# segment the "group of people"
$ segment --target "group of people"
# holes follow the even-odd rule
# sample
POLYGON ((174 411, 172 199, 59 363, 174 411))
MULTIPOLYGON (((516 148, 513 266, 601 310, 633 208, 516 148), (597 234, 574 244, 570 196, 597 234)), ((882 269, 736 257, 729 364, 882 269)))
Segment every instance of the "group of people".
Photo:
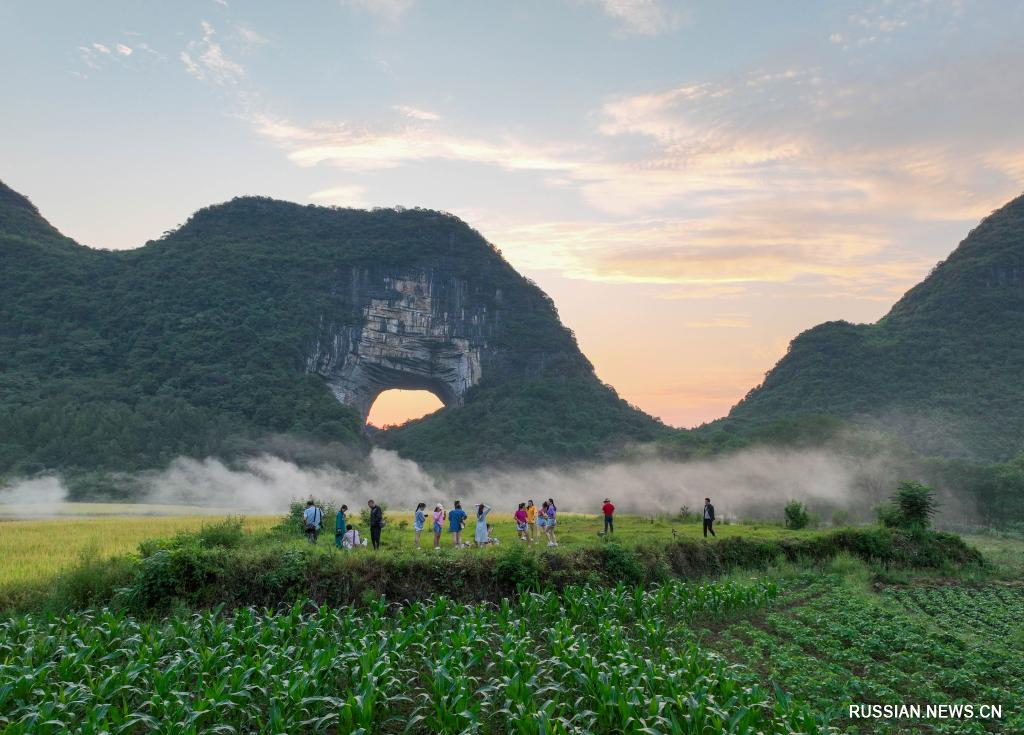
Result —
MULTIPOLYGON (((456 500, 451 510, 447 511, 442 503, 436 503, 431 515, 434 550, 439 549, 446 522, 456 548, 495 545, 499 540, 493 536, 493 526, 488 520, 492 508, 481 502, 475 508, 475 525, 472 544, 462 536, 470 516, 462 507, 461 501, 456 500)), ((549 498, 538 508, 532 499, 520 503, 513 513, 518 539, 530 543, 536 542, 538 527, 545 534, 548 547, 557 547, 557 507, 553 498, 549 498)), ((356 527, 348 521, 348 506, 343 504, 336 513, 335 546, 348 549, 368 545, 356 527)), ((323 511, 310 499, 303 513, 303 522, 306 535, 310 542, 315 544, 322 527, 323 511)), ((368 501, 370 540, 373 549, 379 549, 385 520, 382 507, 372 499, 368 501)), ((413 524, 416 548, 421 548, 421 536, 427 525, 426 503, 421 502, 416 506, 413 524)), ((705 498, 703 513, 703 536, 714 535, 715 510, 709 498, 705 498)), ((602 506, 604 530, 600 535, 613 534, 615 506, 606 497, 602 506)))
MULTIPOLYGON (((481 502, 475 506, 475 525, 471 544, 464 536, 469 516, 457 499, 449 512, 442 503, 436 503, 431 516, 431 527, 434 549, 439 549, 446 523, 456 548, 499 544, 493 533, 493 525, 487 520, 493 508, 481 502)), ((530 542, 536 541, 539 526, 548 540, 547 546, 556 546, 557 507, 553 498, 549 498, 538 508, 532 499, 521 503, 513 514, 519 539, 530 542)), ((368 545, 358 529, 348 518, 349 507, 343 504, 337 511, 335 522, 335 546, 348 549, 368 545)), ((310 499, 302 514, 304 530, 310 543, 315 544, 323 525, 323 511, 310 499)), ((381 533, 385 523, 382 509, 373 499, 368 501, 369 515, 370 543, 374 549, 380 549, 381 533)), ((413 524, 416 548, 421 548, 421 537, 427 526, 426 504, 421 502, 416 506, 413 524)), ((606 514, 606 529, 609 522, 606 514)))

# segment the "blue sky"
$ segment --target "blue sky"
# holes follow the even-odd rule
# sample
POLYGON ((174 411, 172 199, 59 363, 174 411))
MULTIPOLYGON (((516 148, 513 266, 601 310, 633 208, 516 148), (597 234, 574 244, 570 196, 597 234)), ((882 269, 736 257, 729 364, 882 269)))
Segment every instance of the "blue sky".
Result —
POLYGON ((978 219, 1024 190, 1024 3, 940 0, 897 2, 673 2, 669 0, 548 0, 544 2, 452 2, 420 0, 325 0, 297 3, 224 1, 82 3, 5 0, 0 6, 1 179, 29 196, 63 232, 92 247, 133 248, 182 222, 199 207, 246 193, 341 206, 424 206, 455 212, 476 227, 552 295, 600 374, 628 399, 673 424, 689 425, 721 415, 773 365, 796 333, 826 319, 873 320, 952 249, 978 219))

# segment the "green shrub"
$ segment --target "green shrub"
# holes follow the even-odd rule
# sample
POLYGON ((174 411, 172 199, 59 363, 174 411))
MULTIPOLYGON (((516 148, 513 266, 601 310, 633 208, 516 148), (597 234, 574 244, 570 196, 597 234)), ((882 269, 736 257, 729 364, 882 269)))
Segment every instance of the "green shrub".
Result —
POLYGON ((929 487, 917 482, 904 481, 900 484, 893 499, 899 510, 902 527, 913 530, 920 530, 928 528, 938 508, 938 504, 933 490, 929 487))
POLYGON ((643 581, 644 577, 644 568, 640 560, 635 552, 616 543, 610 543, 601 548, 603 567, 608 578, 613 582, 636 583, 643 581))
POLYGON ((796 500, 792 500, 784 507, 785 524, 788 529, 801 529, 806 527, 810 522, 810 515, 805 505, 796 500))
POLYGON ((835 509, 831 515, 831 522, 833 526, 838 527, 848 526, 852 524, 852 517, 850 512, 845 509, 835 509))
POLYGON ((221 522, 210 524, 204 524, 200 530, 195 534, 200 546, 207 548, 235 548, 240 546, 244 538, 244 519, 240 516, 229 516, 221 522))
POLYGON ((900 510, 896 504, 892 502, 887 501, 876 506, 875 511, 876 518, 881 525, 886 528, 898 528, 902 527, 902 519, 900 510))
POLYGON ((696 523, 701 521, 702 517, 700 513, 691 510, 688 505, 682 505, 677 515, 677 520, 684 523, 696 523))
POLYGON ((541 575, 539 557, 521 545, 512 546, 506 553, 500 555, 495 564, 495 575, 499 578, 508 580, 518 588, 538 588, 541 575))
POLYGON ((914 531, 922 531, 928 529, 938 508, 938 504, 933 490, 929 487, 917 482, 905 481, 900 484, 896 492, 889 501, 881 504, 875 510, 876 516, 881 524, 888 528, 897 528, 914 531))

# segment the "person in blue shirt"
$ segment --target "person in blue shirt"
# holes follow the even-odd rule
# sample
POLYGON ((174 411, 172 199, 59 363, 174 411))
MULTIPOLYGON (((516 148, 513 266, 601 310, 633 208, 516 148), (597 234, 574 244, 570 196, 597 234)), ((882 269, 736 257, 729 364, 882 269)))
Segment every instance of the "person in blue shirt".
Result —
POLYGON ((322 511, 314 502, 311 498, 307 503, 303 515, 304 530, 308 540, 312 544, 316 543, 322 524, 322 511))
POLYGON ((460 501, 455 501, 453 510, 448 515, 450 532, 454 534, 454 544, 457 549, 462 545, 461 533, 463 529, 467 515, 465 511, 462 509, 460 501))
POLYGON ((420 502, 416 507, 414 520, 415 544, 417 549, 421 548, 420 542, 421 534, 425 525, 425 511, 426 503, 420 502))

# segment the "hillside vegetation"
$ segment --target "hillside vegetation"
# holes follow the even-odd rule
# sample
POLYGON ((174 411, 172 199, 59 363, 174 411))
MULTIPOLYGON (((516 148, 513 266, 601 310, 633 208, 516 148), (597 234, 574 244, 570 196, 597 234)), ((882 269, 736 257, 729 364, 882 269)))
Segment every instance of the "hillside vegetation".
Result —
POLYGON ((786 355, 716 428, 742 433, 776 419, 804 414, 828 414, 893 433, 922 454, 980 460, 1006 460, 1024 450, 1024 336, 1024 197, 1017 198, 983 220, 945 261, 938 264, 924 281, 910 290, 878 324, 866 325, 829 321, 794 338, 786 355))
MULTIPOLYGON (((619 399, 611 388, 600 383, 546 294, 518 273, 481 236, 452 215, 426 210, 349 210, 297 205, 254 196, 199 210, 182 227, 133 251, 108 252, 81 247, 52 228, 27 199, 0 183, 0 425, 0 477, 58 470, 71 474, 81 495, 95 494, 102 484, 87 473, 124 472, 162 466, 176 456, 233 458, 260 451, 280 435, 333 447, 332 462, 345 465, 368 447, 357 413, 337 401, 320 376, 306 372, 306 357, 324 315, 359 327, 364 316, 345 286, 358 268, 439 268, 458 278, 480 278, 502 301, 490 341, 513 366, 536 354, 542 368, 531 372, 528 392, 495 371, 487 373, 466 410, 473 421, 439 417, 447 457, 483 461, 539 460, 594 455, 613 442, 651 439, 669 430, 619 399), (551 410, 553 394, 571 403, 578 421, 562 421, 551 410)), ((410 455, 429 460, 437 445, 434 433, 421 442, 414 429, 394 442, 410 455)))

